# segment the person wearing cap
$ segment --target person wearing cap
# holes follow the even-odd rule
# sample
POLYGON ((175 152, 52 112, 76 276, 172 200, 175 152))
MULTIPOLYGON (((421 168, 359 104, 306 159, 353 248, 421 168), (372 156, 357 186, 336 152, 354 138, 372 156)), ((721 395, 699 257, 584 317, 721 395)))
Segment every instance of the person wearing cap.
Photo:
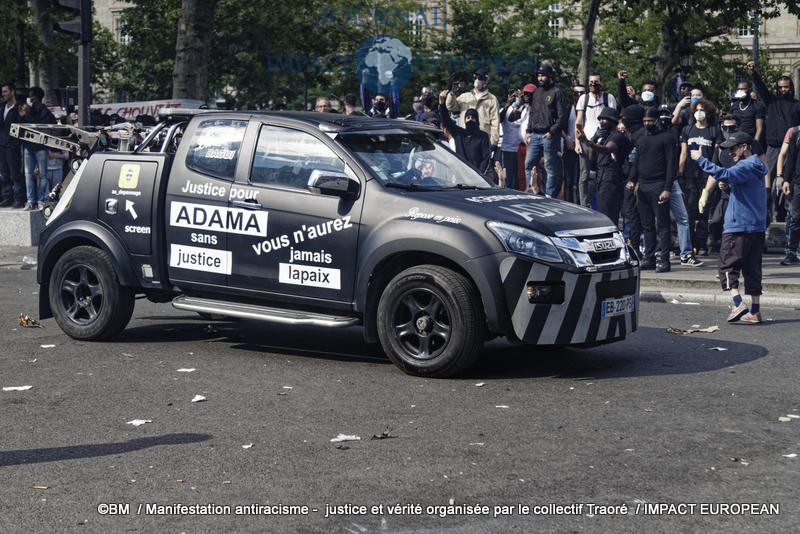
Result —
POLYGON ((625 180, 622 168, 631 149, 630 142, 625 134, 616 129, 619 121, 616 110, 609 107, 604 107, 598 116, 599 127, 591 140, 587 138, 585 130, 579 130, 577 139, 589 149, 589 156, 590 162, 596 162, 597 170, 597 210, 609 217, 614 225, 618 225, 619 214, 625 180))
POLYGON ((439 98, 440 106, 440 115, 442 127, 446 129, 453 138, 456 153, 469 163, 483 175, 489 168, 491 149, 489 135, 480 129, 479 115, 476 109, 468 109, 465 114, 465 128, 459 127, 451 118, 446 108, 446 101, 450 91, 446 90, 441 93, 439 98))
POLYGON ((658 272, 669 272, 671 268, 669 263, 670 245, 670 222, 669 203, 677 165, 676 145, 671 134, 658 128, 657 120, 660 114, 658 107, 652 106, 645 111, 643 122, 645 133, 636 139, 636 155, 626 187, 635 187, 638 183, 637 200, 645 246, 641 270, 654 269, 658 272))
MULTIPOLYGON (((600 126, 598 119, 601 112, 606 108, 617 109, 617 103, 613 95, 603 91, 602 76, 598 73, 591 73, 588 79, 589 93, 579 97, 575 106, 576 114, 576 137, 578 137, 578 128, 583 129, 586 138, 592 139, 600 126)), ((588 153, 588 148, 578 143, 574 149, 580 157, 580 172, 578 186, 580 204, 585 207, 590 207, 597 185, 590 177, 589 169, 590 165, 588 153)))
POLYGON ((701 170, 721 182, 729 184, 731 190, 728 208, 726 212, 719 259, 719 277, 723 290, 731 292, 733 303, 731 312, 727 319, 729 323, 741 320, 752 323, 761 323, 759 298, 762 292, 762 254, 765 241, 766 219, 766 193, 765 178, 767 168, 758 156, 751 152, 752 137, 744 132, 734 132, 719 146, 727 151, 736 163, 731 169, 717 166, 704 157, 700 149, 690 150, 690 157, 696 161, 701 170), (739 273, 744 276, 745 292, 752 298, 750 310, 744 303, 739 288, 739 273))
POLYGON ((500 139, 499 112, 500 108, 497 97, 488 91, 488 73, 484 68, 479 68, 474 73, 473 90, 457 95, 449 91, 446 106, 448 110, 460 113, 459 123, 466 127, 465 118, 467 110, 475 109, 479 115, 480 128, 488 134, 493 147, 497 146, 500 139))
POLYGON ((558 85, 554 83, 554 69, 549 63, 543 63, 540 67, 537 74, 538 88, 533 95, 526 133, 525 142, 528 146, 525 161, 525 175, 532 190, 538 193, 538 186, 531 179, 532 171, 543 155, 547 177, 545 192, 550 197, 556 196, 561 186, 562 163, 558 155, 561 148, 561 137, 568 125, 569 111, 566 97, 558 85))

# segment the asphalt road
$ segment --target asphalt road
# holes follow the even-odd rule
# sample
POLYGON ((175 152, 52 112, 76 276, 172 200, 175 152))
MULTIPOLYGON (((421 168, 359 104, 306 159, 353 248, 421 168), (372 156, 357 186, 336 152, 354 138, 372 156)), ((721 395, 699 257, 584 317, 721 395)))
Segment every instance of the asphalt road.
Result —
POLYGON ((407 377, 387 361, 377 347, 362 344, 359 330, 294 329, 254 322, 209 322, 170 307, 139 300, 132 322, 119 341, 103 343, 78 342, 66 337, 50 319, 43 329, 18 327, 18 313, 37 315, 35 272, 0 267, 0 386, 33 386, 26 391, 0 391, 0 532, 533 532, 796 532, 800 475, 800 453, 800 418, 781 423, 778 418, 800 413, 798 339, 800 312, 789 308, 763 310, 769 320, 761 325, 726 325, 724 308, 642 303, 640 330, 625 342, 594 349, 536 352, 495 340, 487 345, 481 364, 466 377, 446 381, 407 377), (669 334, 665 327, 684 327, 720 325, 718 333, 669 334), (331 442, 339 434, 360 436, 359 441, 331 442), (126 423, 136 418, 153 421, 138 427, 126 423), (191 402, 195 394, 207 397, 205 402, 191 402), (178 504, 197 508, 168 510, 178 504))

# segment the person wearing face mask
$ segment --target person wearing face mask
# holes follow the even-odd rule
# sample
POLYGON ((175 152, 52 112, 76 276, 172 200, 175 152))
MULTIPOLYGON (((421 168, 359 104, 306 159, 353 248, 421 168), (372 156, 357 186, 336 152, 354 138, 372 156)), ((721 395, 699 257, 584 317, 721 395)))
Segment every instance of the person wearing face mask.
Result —
MULTIPOLYGON (((689 94, 685 95, 677 104, 672 114, 672 124, 678 127, 680 132, 688 125, 694 122, 693 112, 691 110, 692 106, 697 102, 704 99, 704 92, 701 86, 698 85, 691 88, 689 94)), ((716 124, 716 117, 709 117, 709 124, 716 124)))
POLYGON ((788 138, 786 142, 786 155, 784 159, 785 164, 782 169, 786 177, 781 186, 782 192, 787 198, 791 198, 791 213, 796 214, 790 221, 787 217, 787 227, 789 227, 789 234, 787 238, 786 257, 781 261, 781 265, 795 265, 800 263, 797 253, 800 242, 800 125, 787 132, 788 138))
POLYGON ((660 99, 656 93, 657 89, 657 83, 652 80, 645 81, 641 87, 641 93, 637 99, 633 99, 627 92, 626 82, 628 74, 626 70, 618 71, 618 102, 622 108, 637 104, 646 109, 653 107, 659 108, 660 104, 660 99))
MULTIPOLYGON (((771 180, 774 176, 777 161, 784 136, 787 130, 791 127, 800 124, 800 105, 795 98, 793 81, 787 76, 780 76, 776 83, 776 93, 770 93, 759 74, 754 62, 747 62, 747 68, 752 72, 754 85, 758 95, 766 107, 767 118, 765 124, 766 136, 766 157, 771 180)), ((769 198, 771 200, 775 193, 771 191, 769 198)), ((772 185, 770 180, 768 186, 772 185)))
POLYGON ((628 228, 628 242, 632 246, 639 256, 641 256, 640 244, 642 233, 641 221, 636 200, 635 184, 631 179, 632 171, 637 155, 635 146, 639 137, 646 134, 643 125, 643 110, 639 105, 623 108, 621 115, 621 122, 624 126, 631 143, 631 150, 623 167, 626 179, 625 188, 623 194, 622 212, 628 228))
POLYGON ((399 89, 397 85, 393 80, 388 84, 391 89, 391 102, 387 101, 387 96, 383 94, 372 94, 367 85, 370 74, 369 69, 363 69, 360 90, 361 103, 366 115, 375 118, 389 118, 394 119, 399 116, 399 89))
POLYGON ((450 91, 445 89, 440 95, 439 100, 440 104, 439 109, 443 128, 447 130, 454 140, 456 153, 468 162, 483 175, 489 168, 491 148, 489 135, 480 129, 478 110, 472 109, 465 111, 465 128, 458 126, 451 118, 447 110, 446 103, 450 91))
POLYGON ((538 185, 531 179, 532 171, 543 155, 547 178, 545 186, 546 195, 552 197, 558 193, 561 185, 562 162, 558 155, 561 148, 561 136, 568 125, 569 115, 569 109, 566 97, 560 87, 554 83, 554 68, 548 63, 544 63, 539 67, 537 78, 539 85, 533 96, 525 138, 527 149, 525 164, 525 175, 531 188, 537 193, 538 185))
MULTIPOLYGON (((24 165, 27 201, 23 209, 28 210, 43 209, 50 190, 47 174, 47 166, 49 151, 46 146, 24 140, 23 145, 24 165), (38 169, 38 181, 35 176, 35 169, 38 169)), ((43 104, 44 92, 42 88, 35 86, 29 89, 26 112, 20 112, 21 122, 33 124, 55 124, 56 120, 51 111, 43 104)))
POLYGON ((620 209, 623 196, 624 180, 623 166, 631 149, 630 141, 624 133, 617 130, 617 126, 619 121, 616 110, 606 106, 598 115, 599 126, 591 140, 587 136, 584 130, 580 130, 576 138, 588 148, 590 162, 596 162, 597 170, 597 210, 609 217, 614 225, 618 224, 620 209))
POLYGON ((2 83, 1 93, 4 103, 0 105, 0 207, 23 208, 25 201, 25 183, 20 163, 21 156, 19 139, 10 136, 10 128, 13 123, 20 122, 18 111, 19 105, 16 100, 15 85, 10 82, 2 83))
MULTIPOLYGON (((589 77, 589 93, 580 97, 575 105, 576 115, 576 137, 578 137, 578 127, 585 132, 585 138, 592 139, 600 126, 598 119, 601 112, 606 108, 617 109, 617 103, 613 96, 603 91, 603 85, 601 75, 593 72, 589 77)), ((580 203, 583 207, 590 207, 596 188, 596 184, 589 171, 590 164, 588 154, 588 147, 578 143, 575 147, 575 151, 580 157, 580 172, 578 184, 580 203)))
MULTIPOLYGON (((698 212, 709 214, 709 247, 712 252, 719 253, 724 216, 728 205, 730 187, 725 183, 716 181, 712 176, 708 176, 705 185, 698 202, 698 212)), ((728 139, 734 132, 742 131, 739 117, 729 113, 723 117, 721 132, 724 139, 728 139)), ((718 144, 713 157, 712 162, 724 168, 731 168, 735 163, 728 150, 722 148, 718 144)), ((751 152, 759 157, 766 168, 766 160, 763 147, 757 140, 753 140, 751 147, 751 152)))
POLYGON ((762 103, 751 98, 752 87, 750 81, 744 80, 739 82, 731 100, 732 102, 729 112, 740 118, 741 130, 747 133, 759 142, 763 142, 764 126, 766 114, 766 110, 762 103))
MULTIPOLYGON (((707 214, 698 211, 698 204, 701 192, 706 184, 707 179, 695 162, 687 157, 689 148, 698 148, 707 159, 711 160, 714 154, 716 146, 724 140, 720 129, 716 126, 709 124, 709 118, 716 115, 716 109, 708 100, 698 100, 691 107, 692 116, 695 120, 693 124, 689 124, 682 130, 680 138, 681 148, 678 170, 678 181, 683 192, 686 209, 688 213, 692 247, 701 256, 708 255, 708 229, 707 214)), ((691 252, 690 254, 681 257, 681 265, 688 266, 697 266, 699 262, 691 252)))
POLYGON ((762 322, 759 302, 762 291, 762 254, 765 242, 766 202, 765 177, 767 169, 763 162, 751 152, 752 137, 744 132, 734 132, 719 146, 727 150, 736 164, 727 169, 714 164, 704 157, 700 149, 690 151, 690 156, 698 165, 702 171, 712 176, 718 181, 728 183, 731 189, 729 204, 725 217, 719 261, 719 277, 723 290, 731 292, 733 303, 731 312, 727 319, 729 323, 741 320, 752 323, 762 322), (742 298, 739 288, 739 273, 744 277, 745 293, 751 295, 752 303, 749 311, 742 298))
POLYGON ((659 115, 658 107, 650 107, 645 113, 643 120, 645 135, 640 135, 636 140, 636 157, 633 163, 629 180, 632 184, 627 187, 637 186, 637 201, 645 243, 645 248, 641 269, 654 269, 658 272, 667 272, 671 269, 669 261, 670 245, 670 226, 669 203, 673 182, 675 177, 677 160, 675 144, 673 138, 669 133, 659 130, 657 122, 659 115))
POLYGON ((500 137, 499 105, 497 97, 488 91, 488 72, 482 68, 478 68, 473 75, 473 89, 457 96, 453 93, 449 92, 446 104, 448 110, 460 113, 459 124, 465 125, 466 112, 470 109, 476 109, 480 120, 481 129, 489 135, 492 148, 498 145, 500 137))

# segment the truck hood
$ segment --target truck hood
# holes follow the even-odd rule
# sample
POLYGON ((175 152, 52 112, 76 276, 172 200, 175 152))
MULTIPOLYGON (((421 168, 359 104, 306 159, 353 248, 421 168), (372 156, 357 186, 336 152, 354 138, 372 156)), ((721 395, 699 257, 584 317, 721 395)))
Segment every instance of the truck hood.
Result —
POLYGON ((608 217, 594 210, 585 208, 575 204, 538 195, 505 189, 486 189, 482 190, 464 190, 442 191, 424 196, 426 200, 448 210, 465 212, 473 217, 510 223, 529 228, 546 235, 552 236, 564 231, 615 226, 608 217))

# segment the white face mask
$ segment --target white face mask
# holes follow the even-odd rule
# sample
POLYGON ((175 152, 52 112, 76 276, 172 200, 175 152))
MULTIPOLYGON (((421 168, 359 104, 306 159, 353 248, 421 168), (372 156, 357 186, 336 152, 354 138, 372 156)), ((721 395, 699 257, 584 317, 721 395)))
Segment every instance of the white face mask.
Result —
POLYGON ((26 101, 27 105, 32 107, 33 106, 33 102, 31 98, 27 98, 26 101))
POLYGON ((478 79, 474 79, 474 88, 477 90, 482 91, 486 89, 487 85, 487 81, 482 80, 478 79))
POLYGON ((655 95, 653 92, 649 91, 645 91, 641 93, 641 97, 643 102, 650 102, 654 100, 655 95))
POLYGON ((747 95, 746 91, 742 90, 737 90, 734 96, 734 97, 738 99, 742 99, 746 97, 747 95))
POLYGON ((701 122, 705 121, 706 117, 705 111, 699 110, 695 112, 694 117, 697 122, 701 122))

